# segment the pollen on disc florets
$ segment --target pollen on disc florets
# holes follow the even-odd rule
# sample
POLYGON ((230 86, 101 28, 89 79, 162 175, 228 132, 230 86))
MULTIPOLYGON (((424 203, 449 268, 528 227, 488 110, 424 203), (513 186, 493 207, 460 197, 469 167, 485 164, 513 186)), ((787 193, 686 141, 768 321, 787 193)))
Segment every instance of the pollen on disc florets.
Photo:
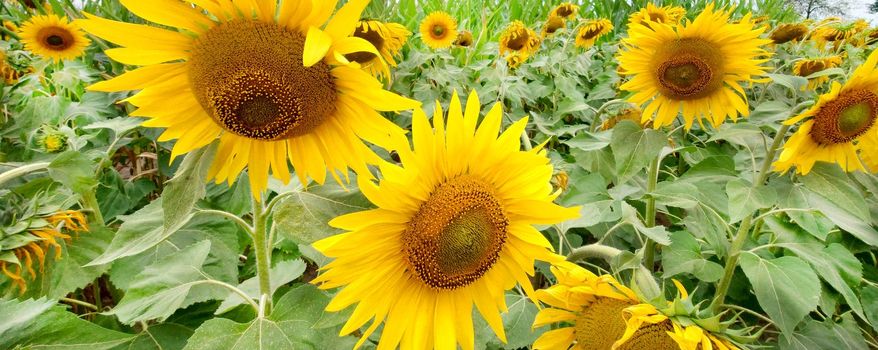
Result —
POLYGON ((617 340, 622 337, 626 329, 626 326, 622 317, 622 311, 626 308, 633 305, 629 302, 607 297, 598 297, 595 301, 583 307, 583 309, 577 313, 574 326, 574 333, 579 347, 585 350, 597 350, 610 349, 617 340))
POLYGON ((273 24, 246 20, 239 20, 220 24, 198 38, 192 50, 189 79, 196 98, 214 120, 227 131, 252 139, 277 140, 306 134, 320 125, 335 112, 337 93, 335 83, 329 65, 321 61, 310 67, 303 67, 304 34, 273 24))
POLYGON ((655 324, 644 324, 641 328, 637 330, 631 338, 616 349, 620 350, 656 350, 679 349, 680 345, 667 333, 673 331, 673 327, 670 321, 666 320, 655 324))
POLYGON ((410 222, 402 238, 407 261, 415 274, 420 280, 431 287, 439 289, 453 289, 465 286, 481 278, 497 261, 501 250, 506 240, 508 221, 503 209, 490 186, 483 181, 471 176, 463 175, 439 185, 422 205, 410 222))
POLYGON ((828 145, 845 143, 850 142, 860 137, 874 126, 878 117, 878 95, 869 90, 862 89, 844 92, 834 99, 824 104, 815 114, 815 123, 811 130, 811 136, 819 144, 828 145))
POLYGON ((73 46, 75 42, 75 39, 72 33, 64 28, 54 27, 46 27, 41 29, 40 29, 37 35, 38 40, 46 47, 56 51, 63 51, 73 46))
POLYGON ((704 40, 688 38, 679 40, 662 48, 656 55, 653 61, 654 72, 658 83, 659 91, 666 96, 674 99, 681 100, 695 99, 703 97, 722 87, 723 81, 722 60, 717 48, 704 40))

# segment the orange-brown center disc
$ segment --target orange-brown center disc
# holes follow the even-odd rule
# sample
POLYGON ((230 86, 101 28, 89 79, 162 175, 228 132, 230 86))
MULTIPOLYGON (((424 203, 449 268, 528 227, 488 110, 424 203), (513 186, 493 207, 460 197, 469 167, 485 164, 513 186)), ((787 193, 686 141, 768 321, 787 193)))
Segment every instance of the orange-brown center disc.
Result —
POLYGON ((717 48, 713 45, 700 39, 681 39, 660 49, 654 58, 652 63, 660 92, 667 97, 677 100, 689 100, 704 97, 722 87, 723 82, 722 59, 717 48))
POLYGON ((623 335, 626 329, 626 325, 621 312, 626 308, 633 305, 629 302, 608 297, 597 297, 595 301, 583 307, 583 309, 577 313, 574 326, 574 332, 578 347, 584 350, 601 350, 610 349, 615 342, 623 335))
POLYGON ((300 33, 275 24, 246 20, 239 20, 220 24, 199 37, 193 47, 189 65, 189 78, 191 87, 199 103, 218 124, 229 132, 252 139, 267 140, 278 140, 307 134, 334 114, 338 92, 329 65, 321 61, 311 67, 304 67, 302 62, 305 37, 300 33))
POLYGON ((662 322, 653 324, 645 324, 626 342, 616 349, 621 350, 664 350, 679 349, 680 345, 667 333, 674 330, 670 322, 666 320, 662 322))
POLYGON ((514 51, 518 51, 522 50, 526 46, 530 39, 529 33, 524 29, 520 29, 511 34, 512 35, 510 39, 507 43, 508 48, 514 51))
POLYGON ((803 63, 800 67, 800 71, 798 75, 804 77, 810 76, 812 74, 822 71, 826 69, 826 65, 821 61, 816 60, 814 61, 808 61, 803 63))
POLYGON ((37 35, 38 40, 46 47, 56 51, 63 51, 73 46, 75 42, 74 35, 64 28, 54 27, 47 27, 40 29, 37 35))
POLYGON ((582 32, 580 36, 582 39, 587 40, 597 37, 602 32, 603 28, 603 26, 593 26, 582 32))
POLYGON ((446 34, 447 31, 444 25, 438 24, 437 24, 432 27, 431 32, 431 36, 435 39, 440 40, 444 38, 446 34))
MULTIPOLYGON (((378 31, 373 30, 369 27, 360 25, 354 32, 354 36, 364 39, 370 43, 380 52, 384 45, 385 40, 378 31)), ((370 52, 353 52, 344 56, 351 61, 361 63, 361 64, 370 62, 377 57, 376 55, 370 52)))
POLYGON ((844 92, 837 97, 822 106, 815 115, 815 121, 810 134, 817 143, 824 145, 838 144, 851 142, 864 134, 874 126, 878 112, 878 95, 868 90, 861 89, 844 92))
POLYGON ((490 185, 479 179, 466 174, 439 185, 422 205, 410 222, 402 238, 406 258, 415 275, 423 282, 433 288, 450 290, 468 285, 479 279, 496 263, 507 236, 508 220, 490 185))

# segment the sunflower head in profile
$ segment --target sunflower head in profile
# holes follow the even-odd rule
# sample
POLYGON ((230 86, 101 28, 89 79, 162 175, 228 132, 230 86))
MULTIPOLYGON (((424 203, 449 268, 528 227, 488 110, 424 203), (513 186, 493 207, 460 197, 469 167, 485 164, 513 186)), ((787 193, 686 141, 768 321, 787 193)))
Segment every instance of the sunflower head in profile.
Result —
POLYGON ((549 14, 549 18, 553 17, 557 17, 564 20, 575 19, 579 11, 579 6, 569 2, 564 2, 555 7, 549 14))
POLYGON ((353 314, 340 333, 347 334, 357 330, 371 319, 372 323, 362 334, 361 344, 383 323, 379 348, 428 349, 472 349, 474 345, 473 304, 502 341, 506 340, 500 312, 506 309, 503 292, 518 284, 528 293, 534 292, 528 276, 534 274, 534 260, 554 262, 564 258, 552 253, 550 243, 533 225, 556 223, 579 216, 579 208, 565 208, 552 203, 558 195, 549 184, 554 170, 543 148, 521 151, 520 136, 527 124, 527 118, 517 121, 501 133, 502 105, 496 103, 479 124, 481 104, 474 91, 463 106, 455 92, 446 113, 437 106, 431 125, 424 111, 416 109, 413 115, 412 148, 406 143, 396 147, 402 164, 381 164, 381 182, 364 179, 360 181, 361 192, 379 208, 337 217, 329 223, 348 232, 319 241, 313 247, 333 260, 314 281, 323 289, 343 287, 326 308, 333 313, 355 304, 353 314))
POLYGON ((420 24, 420 32, 423 42, 433 49, 449 48, 456 39, 458 35, 457 24, 456 20, 447 13, 442 11, 436 11, 429 14, 420 24))
POLYGON ((623 121, 628 120, 644 128, 651 127, 651 125, 648 119, 645 123, 643 120, 643 112, 638 106, 630 105, 624 108, 619 111, 612 117, 603 122, 600 129, 605 131, 611 129, 623 121))
POLYGON ((383 55, 369 41, 353 35, 357 29, 360 15, 369 0, 350 0, 333 15, 336 2, 319 0, 278 2, 274 0, 237 1, 121 0, 122 4, 137 16, 177 30, 112 21, 86 14, 87 19, 78 22, 86 31, 122 47, 105 50, 109 58, 125 64, 144 66, 89 88, 98 91, 142 90, 126 101, 139 108, 130 115, 150 118, 143 125, 150 127, 167 128, 158 141, 178 140, 172 149, 172 158, 219 141, 208 177, 232 184, 247 167, 252 193, 258 201, 267 187, 269 174, 285 183, 290 180, 290 162, 303 185, 311 178, 323 184, 328 170, 337 181, 348 174, 349 167, 360 173, 367 173, 367 164, 380 160, 360 139, 382 146, 405 134, 403 130, 381 116, 377 111, 396 111, 414 108, 418 103, 384 90, 381 83, 344 56, 365 51, 376 56, 383 55))
POLYGON ((644 302, 631 290, 609 275, 598 276, 572 263, 562 262, 550 267, 558 283, 546 289, 536 291, 537 300, 549 305, 537 314, 533 327, 557 326, 544 333, 535 341, 533 348, 537 350, 598 349, 629 350, 686 350, 707 349, 738 350, 737 346, 720 336, 703 328, 699 323, 708 325, 718 332, 723 328, 715 322, 705 322, 687 317, 678 318, 675 314, 667 315, 682 310, 694 309, 685 290, 677 283, 682 298, 668 303, 668 308, 660 310, 650 304, 644 302), (683 326, 683 318, 687 325, 683 326))
POLYGON ((473 35, 470 31, 464 30, 459 33, 457 38, 454 43, 455 46, 464 47, 469 47, 473 45, 474 41, 473 35))
POLYGON ((827 22, 819 26, 812 32, 812 37, 817 44, 819 48, 825 48, 827 43, 831 42, 835 48, 849 41, 858 34, 868 29, 869 25, 864 19, 847 22, 835 21, 827 22))
POLYGON ((558 31, 565 28, 567 22, 563 18, 555 16, 550 16, 546 21, 543 26, 541 34, 542 38, 549 37, 553 35, 558 31))
POLYGON ((773 43, 778 44, 786 43, 791 41, 796 42, 800 41, 808 34, 809 30, 808 26, 802 23, 785 23, 776 27, 769 36, 773 43))
POLYGON ((645 119, 651 118, 655 128, 672 125, 681 111, 688 130, 697 118, 701 125, 705 118, 716 128, 728 118, 736 120, 739 115, 750 115, 742 84, 752 82, 754 77, 762 74, 768 69, 760 65, 766 62, 770 54, 762 48, 769 40, 759 38, 765 28, 755 28, 748 15, 738 24, 729 24, 729 13, 709 5, 691 23, 675 26, 652 22, 651 28, 635 26, 629 28, 629 38, 618 56, 622 73, 631 77, 620 89, 633 92, 629 101, 643 107, 645 119))
POLYGON ((775 171, 784 172, 795 166, 798 173, 807 175, 817 162, 836 163, 847 172, 866 170, 857 154, 863 157, 872 172, 878 172, 875 161, 875 154, 878 147, 878 83, 875 78, 878 73, 878 51, 874 51, 865 63, 856 69, 848 81, 843 85, 837 82, 833 82, 829 92, 820 96, 815 105, 805 112, 786 121, 785 124, 790 125, 805 121, 786 143, 778 160, 774 165, 775 171))
POLYGON ((592 47, 596 41, 613 30, 614 28, 613 24, 607 19, 598 19, 594 20, 586 20, 579 28, 575 41, 576 46, 585 49, 592 47))
POLYGON ((75 23, 68 22, 67 18, 50 14, 34 16, 22 25, 19 32, 20 37, 25 49, 43 57, 51 59, 57 62, 63 60, 76 58, 83 54, 90 41, 75 23))
POLYGON ((505 56, 505 59, 508 67, 512 69, 517 69, 525 62, 531 57, 527 52, 513 52, 505 56))
POLYGON ((500 55, 505 57, 507 53, 514 52, 525 54, 529 56, 532 53, 539 47, 540 41, 535 32, 526 26, 523 22, 517 20, 510 23, 504 30, 500 36, 499 41, 499 45, 500 55))
POLYGON ((372 44, 380 54, 380 56, 367 51, 356 52, 345 55, 345 58, 350 61, 359 63, 374 76, 389 78, 390 74, 387 65, 394 67, 397 65, 395 59, 411 34, 403 25, 396 23, 387 23, 375 20, 360 20, 352 36, 366 40, 372 44))
POLYGON ((632 13, 629 17, 628 24, 629 29, 634 26, 644 26, 649 27, 651 22, 660 23, 670 25, 677 25, 686 13, 684 8, 676 6, 667 6, 661 7, 657 6, 652 3, 648 3, 646 7, 642 8, 636 12, 632 13))
MULTIPOLYGON (((819 58, 807 59, 803 59, 796 62, 793 67, 793 74, 803 77, 808 77, 814 74, 830 68, 834 68, 840 66, 842 62, 842 58, 837 55, 819 58)), ((829 80, 829 76, 819 76, 821 77, 810 78, 807 87, 802 87, 812 90, 823 84, 829 80)))

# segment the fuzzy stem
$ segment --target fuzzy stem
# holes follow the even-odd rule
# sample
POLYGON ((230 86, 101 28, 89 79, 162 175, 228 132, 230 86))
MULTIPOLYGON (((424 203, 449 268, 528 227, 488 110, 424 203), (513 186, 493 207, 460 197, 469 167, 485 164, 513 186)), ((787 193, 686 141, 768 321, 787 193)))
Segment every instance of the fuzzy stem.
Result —
POLYGON ((266 223, 268 215, 264 210, 262 203, 253 199, 253 247, 257 262, 257 272, 259 283, 261 299, 265 301, 262 307, 266 314, 270 314, 271 306, 271 295, 268 251, 269 247, 266 242, 266 223))
POLYGON ((14 169, 5 172, 0 174, 0 185, 2 185, 6 182, 18 177, 23 176, 31 172, 42 170, 47 168, 51 164, 47 162, 43 162, 39 163, 36 163, 24 165, 14 169))
MULTIPOLYGON (((647 193, 648 197, 646 202, 645 225, 650 228, 655 226, 656 216, 656 202, 655 198, 652 194, 655 190, 657 186, 660 163, 659 156, 650 163, 647 182, 647 193)), ((655 260, 656 242, 648 237, 644 249, 644 254, 643 263, 645 267, 651 270, 654 266, 655 260)))

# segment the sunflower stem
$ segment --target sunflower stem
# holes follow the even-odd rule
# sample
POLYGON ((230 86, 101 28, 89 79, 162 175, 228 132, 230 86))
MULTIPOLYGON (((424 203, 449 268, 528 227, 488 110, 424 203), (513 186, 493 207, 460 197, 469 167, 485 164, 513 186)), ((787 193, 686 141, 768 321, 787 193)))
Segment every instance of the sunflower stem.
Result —
MULTIPOLYGON (((736 233, 731 245, 724 269, 724 273, 722 278, 718 284, 714 299, 711 304, 711 310, 717 315, 724 304, 726 295, 735 271, 742 248, 749 234, 754 219, 752 214, 743 219, 736 233)), ((790 126, 788 125, 782 125, 775 137, 769 149, 760 171, 757 175, 756 181, 753 184, 753 189, 758 189, 763 186, 768 177, 770 168, 790 126)))
POLYGON ((42 162, 40 163, 36 163, 24 165, 14 169, 1 173, 0 174, 0 185, 3 185, 4 183, 21 176, 23 176, 29 173, 45 169, 49 167, 50 163, 46 162, 42 162))
POLYGON ((96 195, 96 187, 81 194, 83 207, 91 211, 94 217, 94 221, 104 227, 105 223, 96 195))
MULTIPOLYGON (((647 194, 645 218, 645 225, 650 228, 655 226, 656 218, 656 202, 655 197, 651 194, 655 191, 657 184, 660 165, 660 156, 658 156, 650 163, 647 182, 647 194)), ((644 252, 643 263, 646 268, 652 270, 655 262, 655 253, 657 246, 656 242, 654 240, 647 238, 644 248, 644 252)))
POLYGON ((256 258, 257 265, 256 266, 262 304, 261 310, 266 314, 270 314, 271 310, 271 295, 269 269, 268 246, 266 239, 266 222, 268 216, 261 202, 253 199, 253 247, 256 258))
POLYGON ((596 243, 579 247, 571 251, 567 256, 567 261, 574 262, 590 258, 600 258, 607 261, 611 260, 616 256, 622 252, 619 249, 601 244, 596 243))

